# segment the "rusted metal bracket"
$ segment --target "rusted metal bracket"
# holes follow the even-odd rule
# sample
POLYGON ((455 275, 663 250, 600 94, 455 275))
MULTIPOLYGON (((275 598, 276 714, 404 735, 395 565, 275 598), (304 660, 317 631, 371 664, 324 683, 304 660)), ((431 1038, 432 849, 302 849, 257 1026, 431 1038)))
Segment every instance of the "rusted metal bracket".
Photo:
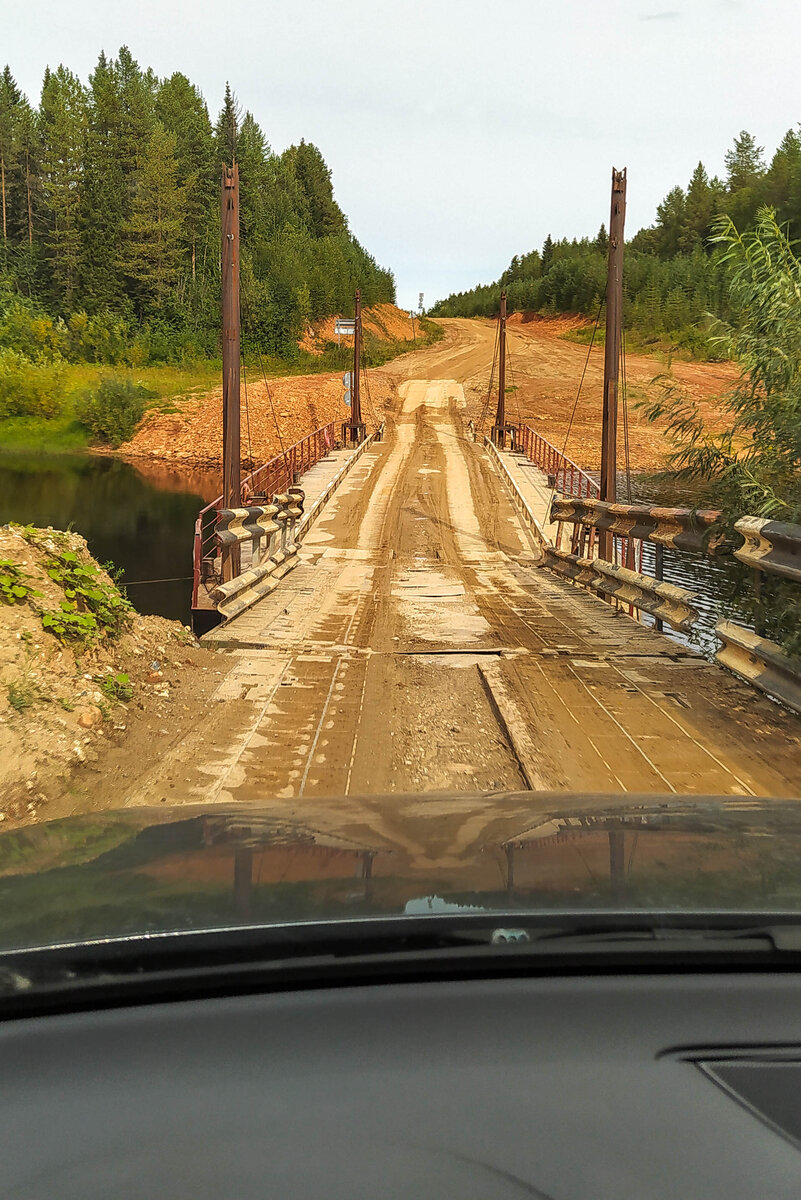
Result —
POLYGON ((646 612, 680 631, 688 632, 698 619, 697 596, 673 584, 658 581, 647 575, 598 559, 581 558, 549 546, 545 548, 544 565, 563 577, 599 593, 646 612))
POLYGON ((795 711, 801 713, 801 664, 790 659, 776 643, 760 636, 752 631, 729 621, 722 620, 716 624, 716 633, 721 642, 721 647, 715 655, 716 661, 767 694, 778 699, 795 711))
POLYGON ((701 552, 722 549, 721 513, 716 510, 697 510, 611 503, 588 497, 557 497, 552 500, 550 520, 591 527, 601 532, 648 541, 682 550, 701 552))
POLYGON ((740 561, 755 569, 779 575, 801 583, 801 525, 776 521, 745 515, 737 521, 734 527, 745 539, 743 546, 734 552, 734 556, 740 561))

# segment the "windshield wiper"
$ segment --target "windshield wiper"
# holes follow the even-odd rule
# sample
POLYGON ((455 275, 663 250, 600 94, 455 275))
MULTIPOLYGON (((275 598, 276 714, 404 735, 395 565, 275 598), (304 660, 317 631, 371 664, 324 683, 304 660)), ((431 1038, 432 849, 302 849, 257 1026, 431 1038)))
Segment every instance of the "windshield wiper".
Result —
POLYGON ((752 969, 801 969, 801 920, 795 915, 745 916, 741 914, 547 914, 484 914, 455 916, 379 918, 138 936, 117 940, 12 952, 0 957, 0 1015, 12 1016, 64 1008, 152 1002, 163 999, 272 990, 403 981, 541 974, 752 969))

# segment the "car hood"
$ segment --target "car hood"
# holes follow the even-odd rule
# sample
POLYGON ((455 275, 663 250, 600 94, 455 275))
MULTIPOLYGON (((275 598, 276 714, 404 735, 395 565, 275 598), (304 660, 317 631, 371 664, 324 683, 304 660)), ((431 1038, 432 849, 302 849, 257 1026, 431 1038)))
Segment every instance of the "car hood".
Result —
POLYGON ((0 950, 168 932, 372 917, 466 912, 651 911, 801 912, 801 804, 797 801, 723 797, 598 796, 533 793, 427 795, 270 801, 255 807, 187 805, 87 814, 6 831, 0 837, 0 950))

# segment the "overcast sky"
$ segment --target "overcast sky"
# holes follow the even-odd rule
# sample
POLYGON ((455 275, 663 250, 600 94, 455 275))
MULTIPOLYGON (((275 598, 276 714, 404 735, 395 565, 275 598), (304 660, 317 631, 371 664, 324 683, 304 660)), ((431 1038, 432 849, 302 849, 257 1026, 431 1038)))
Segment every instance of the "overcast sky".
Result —
POLYGON ((416 306, 420 290, 427 306, 445 294, 496 278, 513 255, 541 245, 545 237, 593 235, 608 215, 611 166, 629 168, 627 233, 653 221, 656 204, 675 183, 685 184, 698 160, 722 175, 724 153, 740 130, 747 127, 771 154, 785 130, 801 121, 801 4, 796 0, 347 0, 61 0, 0 0, 3 57, 30 98, 37 100, 44 68, 63 62, 86 80, 101 48, 113 54, 122 43, 161 76, 180 70, 201 88, 214 119, 228 79, 243 106, 253 112, 276 151, 303 137, 318 144, 332 170, 335 191, 357 237, 397 277, 399 303, 416 306))

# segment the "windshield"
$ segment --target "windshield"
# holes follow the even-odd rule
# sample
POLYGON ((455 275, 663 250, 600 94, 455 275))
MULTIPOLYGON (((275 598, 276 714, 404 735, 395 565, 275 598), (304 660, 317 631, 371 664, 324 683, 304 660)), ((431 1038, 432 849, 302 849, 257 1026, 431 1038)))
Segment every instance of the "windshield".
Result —
POLYGON ((796 59, 801 13, 781 0, 767 24, 754 0, 665 10, 645 0, 507 4, 500 15, 480 3, 307 5, 301 20, 291 6, 143 4, 128 12, 84 0, 60 23, 35 0, 5 34, 0 107, 0 951, 124 936, 371 918, 560 913, 798 913, 801 824, 801 265, 801 134, 796 59))

